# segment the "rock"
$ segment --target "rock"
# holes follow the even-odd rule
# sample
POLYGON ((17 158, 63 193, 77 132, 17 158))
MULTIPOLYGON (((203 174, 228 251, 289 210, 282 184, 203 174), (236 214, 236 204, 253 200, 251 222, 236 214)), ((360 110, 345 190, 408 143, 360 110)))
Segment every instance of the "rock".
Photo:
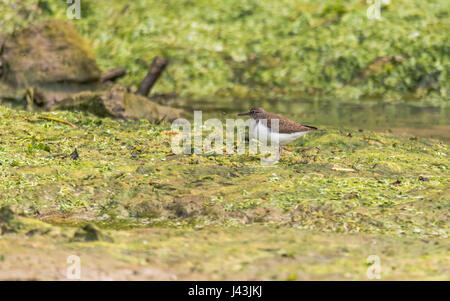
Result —
POLYGON ((127 119, 146 119, 152 122, 163 120, 171 121, 181 116, 181 110, 163 106, 149 100, 148 98, 128 92, 126 86, 119 84, 115 84, 105 91, 89 92, 82 92, 74 95, 59 102, 53 104, 46 109, 52 110, 79 110, 89 112, 101 117, 111 117, 127 119))
POLYGON ((14 213, 9 206, 2 206, 4 207, 0 207, 0 235, 10 232, 17 232, 16 225, 13 224, 13 219, 14 221, 15 217, 14 213))
POLYGON ((98 228, 93 224, 86 224, 88 225, 81 226, 74 235, 74 236, 71 241, 100 241, 113 242, 113 239, 109 236, 105 234, 98 228))
POLYGON ((71 92, 87 88, 89 84, 96 84, 100 82, 100 70, 97 65, 94 55, 88 44, 78 33, 73 25, 59 20, 52 20, 19 30, 8 36, 4 40, 0 58, 2 69, 1 82, 15 89, 26 89, 30 87, 34 87, 52 92, 61 93, 67 88, 71 92), (61 87, 62 84, 66 85, 68 87, 61 87))
POLYGON ((9 224, 14 218, 14 213, 10 208, 9 206, 2 206, 4 207, 0 207, 0 223, 4 223, 9 224))

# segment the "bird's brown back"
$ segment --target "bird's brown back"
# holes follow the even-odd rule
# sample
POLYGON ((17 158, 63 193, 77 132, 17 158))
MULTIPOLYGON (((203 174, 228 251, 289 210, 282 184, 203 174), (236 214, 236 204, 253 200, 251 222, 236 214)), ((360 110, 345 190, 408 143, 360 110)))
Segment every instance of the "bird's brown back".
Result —
POLYGON ((301 124, 286 118, 272 113, 267 112, 266 115, 267 122, 267 126, 272 129, 272 120, 277 119, 278 119, 279 127, 279 133, 284 133, 289 134, 297 132, 305 132, 313 130, 317 130, 317 128, 315 127, 301 124))

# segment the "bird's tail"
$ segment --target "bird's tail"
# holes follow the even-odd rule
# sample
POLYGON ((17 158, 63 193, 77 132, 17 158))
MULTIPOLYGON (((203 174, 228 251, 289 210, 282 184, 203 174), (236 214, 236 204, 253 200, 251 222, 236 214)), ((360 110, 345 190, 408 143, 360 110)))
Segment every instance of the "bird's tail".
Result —
POLYGON ((307 125, 303 125, 303 126, 308 128, 310 130, 320 130, 316 127, 315 127, 307 125))

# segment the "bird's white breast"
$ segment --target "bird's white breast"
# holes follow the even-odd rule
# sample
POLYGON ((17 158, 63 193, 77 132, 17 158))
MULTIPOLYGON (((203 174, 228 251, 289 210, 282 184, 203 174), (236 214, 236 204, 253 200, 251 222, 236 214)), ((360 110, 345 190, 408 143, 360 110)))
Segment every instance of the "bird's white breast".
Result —
POLYGON ((297 132, 288 134, 286 133, 276 133, 271 131, 271 129, 266 126, 263 122, 259 121, 259 122, 253 119, 251 119, 250 125, 250 129, 251 137, 259 140, 260 141, 267 139, 266 141, 276 141, 277 138, 280 145, 284 145, 289 143, 305 135, 308 132, 297 132))

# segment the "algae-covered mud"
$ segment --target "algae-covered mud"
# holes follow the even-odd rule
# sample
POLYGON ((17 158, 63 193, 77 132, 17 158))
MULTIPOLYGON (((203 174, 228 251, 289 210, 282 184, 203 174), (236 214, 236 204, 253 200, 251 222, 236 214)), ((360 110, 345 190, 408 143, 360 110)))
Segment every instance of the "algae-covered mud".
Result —
POLYGON ((0 279, 67 279, 67 256, 78 255, 83 262, 82 279, 237 280, 265 279, 294 280, 343 279, 366 280, 370 254, 381 259, 381 277, 385 280, 414 279, 447 280, 449 264, 448 216, 450 192, 448 146, 439 140, 395 136, 390 133, 327 127, 322 131, 313 133, 286 148, 278 164, 271 167, 261 167, 259 155, 214 154, 194 155, 174 155, 170 146, 174 133, 168 124, 153 124, 146 121, 120 121, 73 112, 32 113, 0 107, 0 226, 0 279))

